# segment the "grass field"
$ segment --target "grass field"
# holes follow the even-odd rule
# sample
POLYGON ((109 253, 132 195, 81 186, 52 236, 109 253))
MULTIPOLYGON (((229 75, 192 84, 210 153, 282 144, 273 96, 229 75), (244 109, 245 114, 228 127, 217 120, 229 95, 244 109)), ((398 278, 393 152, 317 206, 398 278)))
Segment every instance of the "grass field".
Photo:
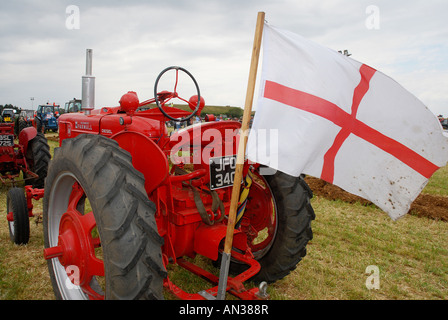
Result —
MULTIPOLYGON (((272 300, 444 300, 448 299, 448 223, 441 221, 409 215, 402 219, 394 222, 383 212, 375 207, 330 200, 315 196, 311 201, 316 213, 316 219, 313 223, 314 239, 309 243, 307 256, 289 276, 267 287, 272 300), (368 289, 365 282, 374 275, 379 289, 368 289), (375 266, 379 272, 372 275, 366 272, 369 266, 375 266)), ((37 224, 31 221, 31 235, 29 244, 25 246, 16 246, 10 242, 6 216, 6 187, 0 192, 0 209, 3 214, 0 223, 0 300, 50 300, 54 298, 45 261, 43 257, 43 239, 42 224, 37 224)), ((430 182, 423 192, 448 196, 448 168, 442 168, 431 178, 430 182)), ((180 286, 186 285, 191 292, 197 292, 207 287, 202 281, 191 278, 190 274, 173 267, 170 271, 170 276, 180 286)), ((42 214, 41 200, 35 203, 35 214, 42 214)), ((57 142, 49 141, 52 149, 57 146, 57 142)), ((173 298, 167 294, 166 299, 173 298)))

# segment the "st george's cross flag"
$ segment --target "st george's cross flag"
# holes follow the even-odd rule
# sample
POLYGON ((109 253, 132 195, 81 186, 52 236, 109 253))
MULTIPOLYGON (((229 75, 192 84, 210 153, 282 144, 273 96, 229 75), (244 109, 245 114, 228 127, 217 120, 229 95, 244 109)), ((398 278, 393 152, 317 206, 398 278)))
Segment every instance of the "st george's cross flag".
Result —
POLYGON ((448 141, 436 116, 420 101, 391 78, 372 68, 342 54, 308 40, 296 34, 265 24, 263 34, 263 62, 260 83, 260 93, 255 110, 255 115, 247 146, 248 159, 294 176, 304 174, 320 178, 349 192, 371 201, 396 220, 405 215, 434 172, 448 162, 448 141))

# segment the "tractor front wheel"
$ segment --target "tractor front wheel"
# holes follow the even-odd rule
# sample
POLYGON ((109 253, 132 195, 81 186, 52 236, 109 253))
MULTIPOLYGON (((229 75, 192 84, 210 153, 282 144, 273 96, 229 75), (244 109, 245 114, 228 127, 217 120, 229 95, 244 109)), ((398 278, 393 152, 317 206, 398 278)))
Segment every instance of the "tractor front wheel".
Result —
POLYGON ((163 283, 166 273, 162 260, 161 248, 163 240, 158 233, 155 218, 155 206, 148 198, 144 188, 144 176, 132 166, 130 154, 119 147, 116 141, 97 135, 81 135, 73 139, 64 140, 61 147, 57 148, 47 176, 43 212, 45 254, 56 299, 162 299, 163 283))
POLYGON ((16 244, 20 245, 27 244, 29 240, 30 234, 30 229, 29 216, 26 198, 23 189, 16 187, 9 189, 7 196, 7 217, 9 229, 10 237, 11 241, 16 244))

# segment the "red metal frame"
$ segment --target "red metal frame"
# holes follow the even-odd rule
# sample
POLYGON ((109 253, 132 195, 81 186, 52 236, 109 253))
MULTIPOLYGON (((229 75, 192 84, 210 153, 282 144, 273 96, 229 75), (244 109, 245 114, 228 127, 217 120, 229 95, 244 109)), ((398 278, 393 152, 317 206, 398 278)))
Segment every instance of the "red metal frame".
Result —
MULTIPOLYGON (((29 186, 25 186, 25 192, 27 204, 28 216, 30 217, 34 217, 33 208, 34 206, 32 200, 40 200, 44 195, 44 189, 32 188, 32 186, 27 185, 29 186)), ((13 213, 12 211, 7 213, 7 221, 9 222, 13 222, 14 220, 13 213)))
MULTIPOLYGON (((38 178, 36 174, 29 170, 25 156, 27 152, 28 142, 34 138, 37 134, 37 131, 33 128, 24 128, 19 135, 19 143, 12 146, 0 146, 0 182, 3 184, 11 183, 13 185, 19 181, 15 179, 20 176, 20 171, 24 172, 29 177, 20 181, 22 181, 29 179, 38 178)), ((14 136, 14 123, 0 123, 0 135, 5 135, 14 136)))
MULTIPOLYGON (((227 283, 227 292, 243 300, 257 300, 262 298, 258 294, 259 288, 246 289, 243 283, 258 273, 260 269, 259 263, 252 257, 248 257, 236 251, 232 251, 232 257, 235 259, 250 266, 248 270, 233 278, 229 276, 227 283)), ((214 285, 215 286, 199 293, 193 293, 195 294, 188 293, 178 287, 168 278, 164 280, 164 286, 171 291, 174 295, 183 300, 206 300, 208 295, 210 297, 212 296, 217 297, 219 278, 215 275, 182 258, 177 260, 177 264, 183 268, 189 271, 214 285)))
POLYGON ((27 206, 29 215, 29 217, 34 217, 33 210, 33 204, 32 200, 40 200, 44 195, 44 189, 34 188, 33 187, 28 185, 29 186, 25 186, 25 190, 27 202, 27 206))

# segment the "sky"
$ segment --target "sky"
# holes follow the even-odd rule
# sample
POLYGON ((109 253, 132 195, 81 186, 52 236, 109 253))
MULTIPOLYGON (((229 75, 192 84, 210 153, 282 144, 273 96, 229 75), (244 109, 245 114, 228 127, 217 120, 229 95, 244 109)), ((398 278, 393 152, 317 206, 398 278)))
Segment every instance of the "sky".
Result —
MULTIPOLYGON (((129 91, 136 91, 141 102, 154 96, 154 84, 159 73, 168 66, 180 66, 188 70, 196 79, 207 105, 216 105, 244 107, 257 13, 264 10, 268 24, 288 30, 335 50, 348 50, 352 58, 373 67, 393 78, 418 98, 436 115, 448 116, 448 23, 446 19, 448 0, 367 0, 161 0, 89 0, 18 0, 10 1, 0 0, 0 104, 12 104, 28 110, 46 102, 63 104, 73 98, 81 98, 81 80, 85 72, 86 49, 93 49, 93 74, 96 79, 95 107, 117 106, 121 96, 129 91)), ((195 91, 185 85, 183 96, 188 99, 195 91)), ((159 85, 159 91, 172 89, 164 86, 159 85)))

